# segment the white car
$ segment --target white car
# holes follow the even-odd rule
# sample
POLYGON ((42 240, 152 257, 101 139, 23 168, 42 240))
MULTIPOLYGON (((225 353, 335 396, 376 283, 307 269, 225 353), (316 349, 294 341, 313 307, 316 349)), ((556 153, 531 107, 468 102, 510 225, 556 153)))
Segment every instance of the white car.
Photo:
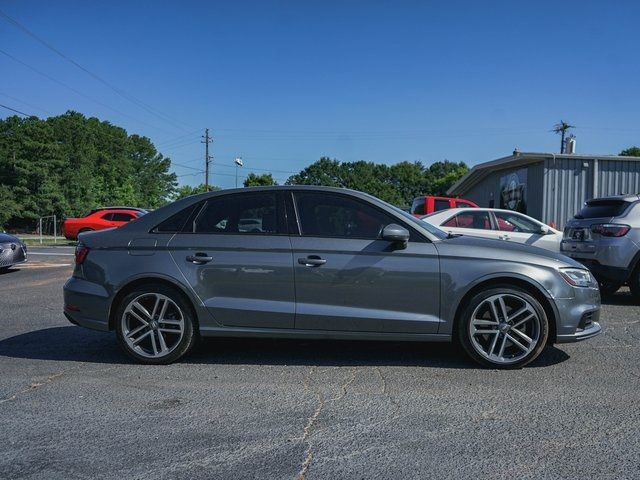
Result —
POLYGON ((495 239, 526 244, 558 252, 562 238, 561 232, 535 219, 523 214, 509 210, 477 208, 452 208, 421 217, 421 219, 447 232, 472 236, 495 239))

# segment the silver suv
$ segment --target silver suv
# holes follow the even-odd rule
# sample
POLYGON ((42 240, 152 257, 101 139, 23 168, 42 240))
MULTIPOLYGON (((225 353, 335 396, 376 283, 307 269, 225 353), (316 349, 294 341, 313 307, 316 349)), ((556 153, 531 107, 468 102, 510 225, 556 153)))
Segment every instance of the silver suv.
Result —
POLYGON ((597 279, 603 294, 613 294, 624 284, 628 284, 636 300, 640 302, 640 270, 638 266, 640 258, 640 196, 636 194, 607 197, 588 200, 585 205, 566 225, 560 251, 588 267, 597 279))

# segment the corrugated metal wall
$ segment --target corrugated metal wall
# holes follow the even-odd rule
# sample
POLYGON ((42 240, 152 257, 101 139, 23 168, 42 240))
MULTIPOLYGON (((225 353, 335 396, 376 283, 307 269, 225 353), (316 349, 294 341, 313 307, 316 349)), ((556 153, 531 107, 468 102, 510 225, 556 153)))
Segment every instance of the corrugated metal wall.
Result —
POLYGON ((640 162, 635 161, 615 160, 598 160, 598 176, 597 181, 598 187, 597 196, 606 196, 622 194, 633 194, 640 193, 640 162))
POLYGON ((492 172, 462 195, 462 197, 473 201, 481 207, 489 207, 492 197, 495 201, 495 208, 499 207, 499 184, 500 172, 492 172))
POLYGON ((586 200, 593 197, 593 161, 588 161, 576 159, 551 159, 545 160, 544 177, 544 188, 537 193, 543 206, 542 211, 542 221, 549 224, 555 223, 557 229, 562 229, 567 221, 580 209, 586 200))

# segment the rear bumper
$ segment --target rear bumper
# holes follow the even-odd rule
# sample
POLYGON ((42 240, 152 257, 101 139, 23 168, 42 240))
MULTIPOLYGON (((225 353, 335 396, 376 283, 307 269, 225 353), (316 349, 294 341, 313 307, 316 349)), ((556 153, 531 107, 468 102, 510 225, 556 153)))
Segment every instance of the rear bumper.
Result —
POLYGON ((631 274, 631 270, 623 267, 615 267, 601 264, 598 260, 579 258, 573 257, 573 259, 579 262, 589 269, 598 280, 606 282, 623 284, 628 280, 631 274))
POLYGON ((108 315, 111 298, 107 291, 100 285, 75 277, 71 277, 65 284, 63 288, 64 304, 64 314, 71 323, 96 330, 105 331, 109 331, 109 320, 108 315))

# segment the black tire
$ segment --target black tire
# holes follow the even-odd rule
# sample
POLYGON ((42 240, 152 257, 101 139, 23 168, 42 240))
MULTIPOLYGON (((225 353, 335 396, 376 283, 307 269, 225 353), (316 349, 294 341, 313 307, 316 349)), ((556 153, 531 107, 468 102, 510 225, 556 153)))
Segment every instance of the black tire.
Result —
POLYGON ((599 287, 601 296, 605 297, 609 297, 614 295, 618 291, 622 284, 608 282, 604 281, 599 281, 599 287))
POLYGON ((631 275, 627 282, 633 299, 634 303, 640 304, 640 267, 636 267, 636 268, 631 275))
MULTIPOLYGON (((497 285, 477 293, 470 299, 457 320, 458 340, 470 358, 481 365, 492 368, 503 369, 514 369, 521 368, 536 359, 545 348, 549 335, 549 322, 544 308, 536 298, 523 289, 506 285, 497 285), (509 363, 502 363, 491 360, 480 354, 472 342, 470 333, 472 316, 476 310, 488 299, 497 295, 506 295, 516 301, 516 297, 531 306, 536 314, 539 321, 536 325, 537 331, 537 340, 531 346, 531 351, 521 358, 509 363)), ((503 339, 506 333, 496 333, 498 339, 503 339)), ((515 345, 511 342, 510 348, 515 351, 515 345)), ((484 338, 492 338, 490 335, 484 338)), ((509 313, 513 313, 512 309, 509 313)))
MULTIPOLYGON (((146 284, 137 288, 125 296, 120 302, 116 309, 116 335, 119 345, 130 357, 143 364, 170 364, 185 356, 193 347, 198 337, 197 322, 189 302, 178 290, 162 284, 146 284), (170 351, 165 355, 153 358, 140 354, 127 343, 123 328, 123 317, 127 308, 133 300, 147 295, 161 295, 170 299, 180 310, 183 323, 183 332, 181 338, 170 351)), ((151 335, 160 335, 152 332, 151 335)))
POLYGON ((84 228, 78 231, 78 236, 81 233, 91 232, 95 230, 91 228, 84 228))

